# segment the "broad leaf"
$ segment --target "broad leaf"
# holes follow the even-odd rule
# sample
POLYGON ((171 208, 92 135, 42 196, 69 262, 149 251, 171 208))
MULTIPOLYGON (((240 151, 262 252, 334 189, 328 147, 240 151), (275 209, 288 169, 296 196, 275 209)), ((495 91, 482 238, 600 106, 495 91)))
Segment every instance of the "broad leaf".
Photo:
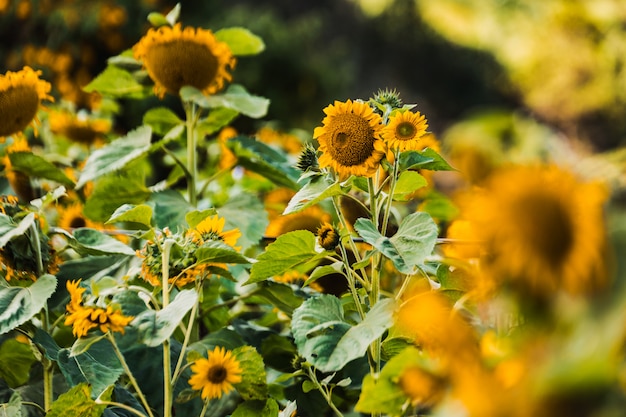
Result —
POLYGON ((152 347, 159 346, 170 337, 179 324, 197 301, 198 297, 197 293, 193 290, 182 290, 168 306, 156 312, 152 310, 148 310, 136 317, 131 325, 139 331, 141 341, 146 345, 152 347))
POLYGON ((211 241, 204 243, 202 247, 196 250, 195 254, 198 263, 228 263, 247 264, 251 263, 251 260, 229 246, 219 241, 211 241))
POLYGON ((239 112, 235 110, 226 108, 213 108, 207 117, 199 120, 196 126, 197 132, 201 137, 213 134, 229 124, 231 122, 239 115, 239 112))
POLYGON ((73 233, 74 240, 69 241, 70 246, 78 252, 81 253, 91 255, 112 255, 117 254, 133 256, 135 255, 135 251, 127 245, 112 237, 97 230, 88 228, 77 228, 73 233))
MULTIPOLYGON (((92 391, 93 387, 86 383, 82 383, 72 388, 68 391, 60 395, 52 404, 50 409, 45 416, 50 417, 65 417, 69 416, 84 417, 100 417, 107 405, 97 404, 92 397, 92 391)), ((112 386, 106 393, 100 397, 103 401, 109 401, 111 397, 112 386)))
POLYGON ((150 228, 153 212, 152 208, 145 204, 137 205, 129 204, 125 204, 121 206, 114 212, 106 223, 128 222, 132 223, 136 223, 150 228))
POLYGON ((0 215, 0 232, 3 232, 0 236, 0 249, 4 247, 10 240, 16 237, 24 235, 29 228, 34 224, 35 220, 35 213, 30 213, 21 220, 19 224, 15 225, 13 221, 10 217, 3 214, 0 215))
POLYGON ((215 34, 216 38, 221 41, 226 43, 229 47, 234 56, 257 55, 265 49, 265 45, 262 39, 245 28, 239 27, 234 27, 232 28, 227 28, 216 31, 215 34))
POLYGON ((241 247, 241 251, 244 252, 249 248, 258 244, 261 240, 269 223, 267 213, 264 209, 264 205, 257 195, 249 193, 233 195, 224 205, 219 208, 219 214, 226 219, 225 230, 236 228, 240 230, 241 235, 236 244, 241 247))
POLYGON ((63 171, 47 160, 30 152, 16 152, 8 154, 12 168, 25 174, 31 177, 47 179, 71 188, 74 186, 74 182, 63 173, 63 171))
POLYGON ((414 272, 413 268, 407 265, 405 261, 400 254, 398 250, 394 245, 390 238, 382 235, 370 219, 360 218, 355 222, 354 227, 358 234, 362 237, 365 242, 370 244, 384 256, 391 260, 399 271, 404 274, 410 274, 414 272))
MULTIPOLYGON (((5 381, 9 387, 15 388, 27 383, 29 379, 30 371, 31 366, 36 360, 29 344, 21 342, 14 338, 11 338, 4 341, 0 347, 0 379, 5 381)), ((2 416, 1 411, 0 416, 2 416)))
POLYGON ((422 264, 427 256, 431 255, 435 245, 438 233, 438 227, 429 214, 422 212, 415 212, 405 217, 400 224, 397 233, 390 239, 397 249, 400 255, 409 267, 414 267, 422 264))
POLYGON ((224 93, 207 96, 203 94, 200 90, 190 86, 185 86, 181 88, 180 95, 182 100, 186 102, 193 102, 203 108, 218 108, 222 107, 233 110, 252 118, 261 118, 266 115, 269 105, 269 100, 263 97, 256 96, 249 94, 243 86, 236 84, 231 84, 224 93))
POLYGON ((10 399, 9 399, 8 403, 0 404, 0 417, 22 417, 22 397, 18 391, 14 391, 11 395, 10 399))
POLYGON ((412 193, 428 184, 426 180, 423 176, 418 173, 414 171, 403 171, 398 179, 395 186, 393 198, 398 201, 405 201, 409 199, 412 193))
POLYGON ((277 417, 279 409, 278 405, 274 399, 269 398, 264 400, 252 400, 241 403, 235 410, 232 415, 232 417, 277 417))
POLYGON ((144 96, 147 89, 136 80, 131 73, 113 65, 109 65, 99 75, 82 89, 87 92, 98 92, 103 95, 118 98, 124 97, 129 98, 140 98, 144 96))
POLYGON ((246 284, 259 282, 276 275, 280 275, 304 263, 315 259, 322 256, 315 249, 316 238, 312 232, 305 230, 297 230, 279 236, 276 241, 267 246, 266 251, 257 257, 257 262, 252 266, 250 277, 246 284))
POLYGON ((107 221, 116 210, 121 206, 125 204, 142 204, 151 196, 151 192, 145 187, 143 179, 135 176, 130 173, 123 172, 123 173, 109 176, 99 179, 92 193, 87 200, 84 207, 84 214, 93 220, 102 222, 107 221))
POLYGON ((47 274, 38 278, 33 284, 28 287, 6 287, 0 288, 0 334, 4 334, 29 320, 41 310, 45 306, 47 301, 55 290, 57 285, 57 279, 52 275, 47 274))
POLYGON ((235 384, 235 388, 244 400, 263 400, 267 398, 268 390, 266 379, 265 365, 261 356, 253 346, 241 346, 232 351, 233 357, 237 359, 242 370, 242 379, 240 383, 235 384))
POLYGON ((152 207, 154 212, 154 219, 157 227, 161 229, 168 227, 172 230, 176 230, 178 226, 186 228, 187 224, 185 219, 186 213, 195 209, 178 191, 170 189, 152 194, 146 203, 152 207))
POLYGON ((210 208, 203 211, 195 210, 191 211, 185 214, 185 219, 190 229, 194 228, 202 221, 209 217, 213 216, 217 214, 216 208, 210 208))
POLYGON ((146 154, 151 146, 152 129, 147 126, 141 126, 124 137, 115 140, 106 146, 92 152, 85 163, 85 168, 79 178, 76 188, 79 189, 89 182, 103 176, 120 170, 133 161, 146 154))
POLYGON ((298 212, 306 208, 316 204, 328 198, 347 193, 351 188, 349 184, 348 185, 337 182, 333 183, 327 180, 325 176, 319 176, 314 178, 306 184, 292 197, 284 211, 283 214, 288 214, 298 212))
POLYGON ((434 150, 430 148, 427 148, 421 151, 408 151, 402 152, 399 158, 399 167, 400 171, 404 171, 412 169, 420 169, 435 170, 452 171, 456 169, 449 165, 445 159, 434 150))
POLYGON ((159 135, 164 135, 176 126, 184 123, 171 109, 164 107, 157 107, 149 110, 143 115, 143 124, 150 126, 155 133, 159 135))

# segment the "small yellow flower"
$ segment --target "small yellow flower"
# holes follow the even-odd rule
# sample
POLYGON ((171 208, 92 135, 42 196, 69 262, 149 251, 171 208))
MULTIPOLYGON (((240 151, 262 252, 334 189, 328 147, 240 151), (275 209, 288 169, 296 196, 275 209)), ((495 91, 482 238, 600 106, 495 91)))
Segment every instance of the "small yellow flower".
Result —
POLYGON ((228 69, 233 69, 236 61, 230 49, 227 44, 218 40, 211 31, 200 28, 187 27, 183 29, 179 23, 172 27, 163 25, 157 29, 151 28, 145 36, 133 47, 134 57, 142 61, 152 79, 155 83, 155 92, 162 98, 166 92, 178 96, 180 89, 184 86, 192 86, 200 90, 205 94, 213 94, 222 89, 225 83, 233 78, 228 69))
POLYGON ((386 148, 380 136, 382 118, 366 103, 357 101, 348 100, 344 103, 337 101, 323 109, 326 116, 322 122, 323 126, 315 128, 313 136, 319 143, 319 149, 322 153, 319 159, 319 164, 321 168, 331 167, 342 180, 352 175, 367 177, 371 177, 376 173, 385 154, 386 148))
POLYGON ((200 391, 202 399, 211 399, 218 398, 234 389, 233 385, 242 381, 242 370, 237 359, 233 357, 232 352, 218 346, 212 351, 208 351, 208 359, 197 359, 191 367, 193 374, 188 381, 192 389, 200 391))
POLYGON ((5 75, 0 75, 0 137, 4 137, 21 132, 36 119, 37 113, 41 107, 41 100, 54 100, 49 94, 51 87, 50 83, 39 79, 42 71, 35 71, 29 67, 24 67, 21 71, 15 72, 8 71, 5 75))
POLYGON ((409 150, 421 150, 425 147, 420 139, 426 134, 428 126, 427 122, 424 116, 419 112, 414 113, 410 111, 399 112, 399 111, 392 114, 389 119, 389 123, 382 130, 381 134, 383 139, 386 143, 389 150, 387 155, 388 159, 392 160, 394 151, 402 152, 409 150))
POLYGON ((196 227, 188 231, 188 236, 191 236, 193 242, 199 245, 207 241, 218 240, 236 249, 235 245, 241 234, 239 230, 235 229, 224 231, 225 219, 221 218, 217 215, 213 215, 206 218, 196 225, 196 227))
POLYGON ((86 145, 94 144, 103 140, 105 134, 109 132, 111 128, 111 122, 105 119, 91 118, 66 112, 57 111, 49 113, 49 119, 50 129, 53 133, 61 135, 74 142, 86 145))

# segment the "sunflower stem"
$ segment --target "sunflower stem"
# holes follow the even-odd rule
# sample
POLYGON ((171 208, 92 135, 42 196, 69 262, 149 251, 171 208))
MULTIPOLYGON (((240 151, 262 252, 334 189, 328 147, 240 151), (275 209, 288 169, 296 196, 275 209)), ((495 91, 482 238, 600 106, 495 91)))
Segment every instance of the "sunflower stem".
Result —
MULTIPOLYGON (((171 417, 172 388, 171 386, 172 376, 170 350, 170 343, 168 338, 163 343, 163 363, 164 403, 164 410, 163 417, 171 417)), ((169 261, 171 248, 175 242, 173 239, 166 239, 163 245, 162 258, 162 304, 164 310, 169 304, 169 261)))
POLYGON ((154 417, 146 398, 143 393, 129 367, 123 355, 118 346, 112 333, 110 331, 105 334, 107 338, 113 346, 114 351, 124 370, 129 379, 131 384, 134 388, 142 404, 148 413, 149 417, 154 417))
POLYGON ((318 390, 324 398, 329 406, 335 413, 339 417, 343 417, 343 414, 339 411, 335 405, 332 400, 332 395, 330 391, 318 381, 317 377, 314 371, 311 366, 307 366, 307 370, 308 374, 310 380, 314 383, 318 390))
POLYGON ((207 398, 204 402, 203 407, 199 415, 199 417, 204 417, 208 408, 210 402, 210 398, 207 398))
POLYGON ((187 178, 189 202, 194 208, 197 204, 196 186, 197 172, 196 151, 197 145, 196 126, 197 114, 196 103, 190 102, 185 104, 187 140, 187 166, 188 176, 187 178))
MULTIPOLYGON (((194 326, 197 313, 198 307, 200 301, 198 299, 194 304, 190 313, 189 320, 186 330, 183 342, 179 356, 177 360, 175 369, 172 375, 172 381, 175 381, 178 377, 180 372, 186 349, 191 337, 194 326)), ((200 293, 201 287, 200 289, 196 288, 196 292, 200 293)))
MULTIPOLYGON (((378 301, 380 294, 380 276, 381 254, 380 252, 376 252, 372 257, 371 266, 371 286, 369 296, 369 301, 370 309, 373 308, 378 301)), ((372 221, 377 228, 379 225, 378 203, 376 195, 376 187, 372 178, 368 178, 368 188, 370 196, 370 208, 372 217, 372 221)), ((381 350, 381 338, 379 337, 370 345, 371 355, 374 365, 374 372, 379 373, 381 368, 380 366, 381 350)), ((385 235, 385 230, 383 227, 381 234, 385 235)))

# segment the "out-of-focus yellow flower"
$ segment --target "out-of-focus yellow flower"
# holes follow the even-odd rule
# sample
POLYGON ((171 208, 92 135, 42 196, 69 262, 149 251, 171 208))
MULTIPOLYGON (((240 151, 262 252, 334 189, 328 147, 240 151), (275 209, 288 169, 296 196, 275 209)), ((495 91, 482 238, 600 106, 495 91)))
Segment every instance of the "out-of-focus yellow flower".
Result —
POLYGON ((173 27, 167 26, 162 26, 157 29, 151 28, 145 36, 133 47, 134 57, 142 61, 152 79, 155 83, 155 92, 162 98, 166 92, 177 96, 182 86, 192 86, 200 90, 205 94, 213 94, 222 89, 227 81, 231 80, 232 76, 229 70, 234 68, 236 61, 230 49, 227 44, 216 39, 212 31, 199 28, 187 27, 183 29, 180 23, 173 27))
POLYGON ((62 135, 74 142, 89 145, 97 143, 103 140, 106 133, 111 130, 111 122, 105 119, 91 118, 82 115, 78 115, 67 112, 56 111, 49 114, 49 119, 50 129, 53 133, 62 135))
POLYGON ((238 360, 233 356, 231 351, 226 350, 222 347, 217 346, 213 351, 209 351, 207 360, 203 358, 195 361, 191 367, 192 375, 188 382, 192 389, 200 391, 202 399, 209 399, 220 398, 234 389, 233 385, 242 381, 242 370, 238 360))

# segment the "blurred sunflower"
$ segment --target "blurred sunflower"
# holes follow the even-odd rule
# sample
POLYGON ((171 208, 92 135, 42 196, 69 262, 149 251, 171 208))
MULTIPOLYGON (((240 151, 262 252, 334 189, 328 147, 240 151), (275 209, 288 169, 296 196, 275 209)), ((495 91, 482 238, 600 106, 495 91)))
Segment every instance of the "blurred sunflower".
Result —
POLYGON ((21 200, 28 202, 37 197, 31 183, 29 176, 22 172, 14 169, 9 155, 22 152, 31 152, 31 149, 27 141, 24 137, 14 137, 12 143, 5 148, 5 154, 2 158, 2 163, 4 166, 4 174, 11 187, 21 200))
POLYGON ((36 117, 43 100, 54 100, 49 94, 51 87, 50 83, 39 79, 42 71, 36 71, 29 67, 25 67, 17 72, 8 71, 5 75, 0 75, 0 137, 4 137, 22 132, 28 126, 32 124, 34 127, 33 121, 37 121, 36 117))
POLYGON ((84 207, 82 203, 76 202, 65 207, 59 207, 58 211, 59 215, 57 221, 57 226, 63 229, 68 230, 85 227, 88 228, 99 229, 103 227, 103 225, 88 219, 83 212, 84 207))
POLYGON ((201 358, 195 361, 191 367, 192 375, 188 382, 192 389, 200 391, 202 399, 208 399, 221 398, 223 394, 226 394, 234 389, 233 385, 242 381, 242 371, 239 361, 233 356, 231 351, 226 350, 222 347, 216 346, 214 350, 208 352, 208 359, 201 358))
POLYGON ((70 301, 66 306, 67 315, 65 321, 65 325, 72 325, 73 333, 78 338, 86 336, 91 329, 98 328, 104 333, 110 332, 119 332, 123 334, 127 325, 135 318, 131 316, 125 316, 119 309, 114 309, 112 305, 108 305, 106 308, 94 306, 85 306, 83 298, 84 288, 79 287, 80 280, 77 281, 67 281, 66 287, 70 295, 70 301))
POLYGON ((234 68, 236 61, 230 49, 227 44, 218 40, 210 30, 188 27, 183 29, 180 23, 173 27, 163 26, 157 29, 151 28, 145 36, 141 38, 139 42, 133 46, 134 57, 142 61, 150 76, 155 83, 155 93, 162 98, 166 92, 178 96, 180 89, 184 86, 192 86, 200 90, 205 94, 213 94, 222 89, 225 83, 231 80, 232 76, 229 70, 234 68))
POLYGON ((319 164, 321 168, 331 167, 342 180, 352 175, 371 177, 376 173, 386 150, 385 145, 380 136, 382 118, 366 103, 358 101, 347 100, 345 103, 337 101, 323 109, 326 116, 322 122, 323 126, 314 128, 313 137, 319 141, 319 149, 322 153, 319 159, 319 164))
POLYGON ((603 207, 608 197, 608 190, 603 184, 592 182, 582 182, 571 173, 552 165, 541 166, 519 166, 500 169, 486 180, 484 190, 467 195, 462 201, 466 208, 466 217, 474 223, 478 239, 485 242, 488 255, 481 264, 490 277, 497 281, 508 281, 519 289, 537 296, 548 297, 560 289, 572 294, 588 293, 601 288, 606 284, 607 276, 605 253, 607 244, 603 207))
POLYGON ((388 124, 383 128, 381 134, 388 147, 387 158, 393 162, 393 152, 402 152, 408 150, 423 150, 426 146, 420 139, 426 134, 428 126, 425 116, 418 112, 414 113, 410 111, 396 111, 390 116, 388 124))
POLYGON ((401 389, 409 398, 412 405, 424 407, 433 405, 440 401, 444 394, 446 386, 446 382, 444 378, 430 373, 418 366, 413 365, 406 368, 399 377, 398 383, 401 389))
POLYGON ((53 133, 61 135, 74 142, 86 145, 96 144, 104 139, 104 135, 111 130, 111 121, 104 119, 90 118, 81 113, 77 114, 73 114, 68 112, 63 112, 57 111, 49 113, 49 119, 50 129, 53 133))

